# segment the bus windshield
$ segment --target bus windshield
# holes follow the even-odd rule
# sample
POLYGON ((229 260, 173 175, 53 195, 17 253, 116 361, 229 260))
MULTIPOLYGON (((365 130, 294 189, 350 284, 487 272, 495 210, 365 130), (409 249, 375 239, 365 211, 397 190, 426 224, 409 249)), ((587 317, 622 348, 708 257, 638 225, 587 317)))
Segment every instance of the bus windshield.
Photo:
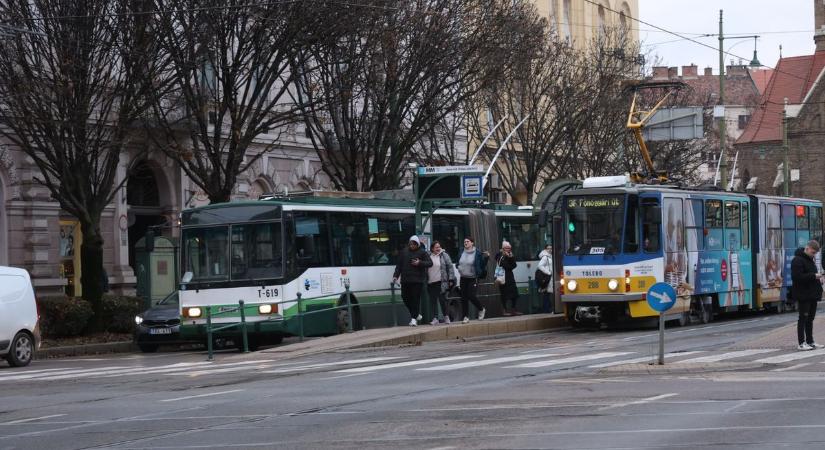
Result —
POLYGON ((283 276, 282 228, 280 222, 267 222, 265 223, 237 224, 230 226, 220 226, 204 228, 188 228, 183 230, 183 263, 182 272, 193 272, 192 282, 203 282, 253 280, 279 278, 283 276))
POLYGON ((566 198, 565 206, 566 210, 567 244, 566 253, 572 255, 595 254, 614 254, 620 251, 623 226, 625 199, 622 194, 610 195, 571 196, 566 198))

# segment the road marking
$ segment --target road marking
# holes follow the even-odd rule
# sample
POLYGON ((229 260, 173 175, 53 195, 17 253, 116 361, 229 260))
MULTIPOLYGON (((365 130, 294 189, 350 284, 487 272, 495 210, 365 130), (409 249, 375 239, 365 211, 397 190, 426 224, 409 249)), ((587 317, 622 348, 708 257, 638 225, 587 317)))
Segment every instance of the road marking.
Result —
POLYGON ((9 425, 25 423, 51 418, 58 417, 66 416, 68 414, 53 414, 55 415, 50 415, 32 418, 27 419, 23 419, 6 422, 5 421, 4 425, 9 425))
POLYGON ((473 361, 430 367, 415 369, 419 371, 444 371, 483 366, 501 363, 512 362, 533 359, 561 356, 560 354, 535 354, 531 355, 526 355, 507 357, 502 357, 484 360, 473 361))
POLYGON ((555 365, 598 359, 607 358, 617 356, 621 356, 634 353, 632 352, 602 352, 600 353, 564 358, 554 360, 533 362, 531 363, 526 363, 513 366, 508 366, 505 368, 537 368, 555 365))
POLYGON ((244 389, 236 389, 232 390, 211 393, 189 396, 168 399, 160 400, 160 402, 168 402, 184 400, 199 398, 209 397, 214 396, 227 394, 244 391, 244 389))
POLYGON ((306 365, 272 370, 265 371, 262 373, 284 373, 302 370, 308 370, 327 367, 349 365, 365 363, 400 359, 402 357, 375 357, 371 358, 367 358, 334 362, 310 364, 306 365))
POLYGON ((811 363, 803 363, 799 364, 784 368, 773 369, 772 371, 776 372, 780 372, 789 371, 801 368, 807 366, 811 365, 811 363))
MULTIPOLYGON (((644 357, 604 363, 588 366, 590 368, 603 368, 626 364, 639 363, 649 361, 654 361, 659 357, 656 355, 650 355, 644 357)), ((702 351, 690 351, 688 352, 678 352, 666 353, 664 356, 666 359, 669 358, 681 356, 687 356, 692 354, 703 353, 702 351)))
POLYGON ((690 359, 679 361, 680 364, 685 363, 696 363, 717 362, 729 359, 739 358, 759 354, 777 351, 779 349, 752 349, 746 350, 736 351, 690 359))
POLYGON ((320 380, 331 380, 345 378, 353 377, 357 376, 366 375, 374 372, 360 372, 362 373, 357 373, 345 375, 335 376, 330 377, 320 378, 320 380))
POLYGON ((29 374, 38 374, 43 373, 60 371, 69 370, 76 370, 81 369, 78 367, 67 367, 63 368, 42 369, 36 370, 16 370, 10 373, 6 374, 0 373, 0 379, 6 376, 13 376, 29 374))
POLYGON ((78 376, 87 376, 91 372, 103 370, 125 369, 128 366, 107 366, 109 367, 104 367, 92 369, 74 370, 70 370, 59 372, 54 372, 46 374, 44 373, 28 375, 24 373, 16 376, 9 376, 0 378, 0 381, 8 381, 28 379, 45 379, 42 377, 48 377, 56 374, 78 376))
POLYGON ((459 355, 459 356, 435 358, 422 360, 386 364, 382 365, 378 365, 347 369, 335 371, 338 373, 351 373, 368 372, 376 370, 390 369, 395 368, 429 364, 450 361, 470 359, 482 357, 486 355, 459 355))
POLYGON ((825 354, 821 353, 809 352, 811 351, 804 352, 794 351, 796 352, 770 357, 766 358, 757 360, 754 362, 761 363, 766 363, 771 364, 788 362, 803 359, 809 358, 817 356, 825 356, 825 354))
MULTIPOLYGON (((207 362, 201 362, 199 363, 178 363, 167 366, 162 366, 157 369, 149 367, 132 367, 123 369, 109 370, 89 373, 83 376, 95 378, 101 378, 134 375, 139 375, 155 373, 161 373, 188 370, 201 365, 211 364, 207 362)), ((63 373, 58 375, 52 375, 39 378, 44 381, 55 381, 74 378, 73 374, 64 375, 63 373)))
POLYGON ((654 401, 672 397, 678 395, 678 393, 669 393, 667 394, 663 394, 634 401, 622 403, 619 403, 599 408, 600 411, 605 410, 622 407, 634 405, 638 405, 652 402, 654 401))
POLYGON ((256 365, 250 364, 246 364, 242 366, 232 367, 220 367, 211 369, 207 369, 184 373, 175 373, 169 374, 176 376, 196 377, 198 376, 215 374, 237 372, 247 370, 258 370, 271 368, 275 364, 262 364, 256 365))

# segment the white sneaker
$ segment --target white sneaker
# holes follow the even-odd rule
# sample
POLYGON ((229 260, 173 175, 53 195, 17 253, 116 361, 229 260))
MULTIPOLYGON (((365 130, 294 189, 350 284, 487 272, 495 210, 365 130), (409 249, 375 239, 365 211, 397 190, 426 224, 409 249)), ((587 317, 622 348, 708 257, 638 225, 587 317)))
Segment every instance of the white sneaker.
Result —
POLYGON ((416 321, 420 322, 423 318, 424 317, 420 314, 416 317, 416 321))
POLYGON ((815 348, 806 343, 799 344, 798 349, 798 350, 803 351, 813 350, 815 348))
POLYGON ((410 320, 409 326, 414 327, 418 326, 417 325, 417 320, 414 318, 410 320))
POLYGON ((817 349, 825 347, 825 345, 819 344, 818 344, 814 342, 813 344, 809 344, 809 346, 813 349, 817 349))
POLYGON ((439 324, 438 318, 436 317, 434 317, 430 324, 434 326, 439 324))
POLYGON ((478 320, 483 320, 485 317, 486 312, 486 308, 483 308, 478 314, 478 320))
POLYGON ((444 324, 450 324, 451 322, 450 317, 448 316, 444 316, 444 324))
POLYGON ((462 321, 462 323, 466 324, 470 322, 470 319, 469 318, 465 316, 462 321))

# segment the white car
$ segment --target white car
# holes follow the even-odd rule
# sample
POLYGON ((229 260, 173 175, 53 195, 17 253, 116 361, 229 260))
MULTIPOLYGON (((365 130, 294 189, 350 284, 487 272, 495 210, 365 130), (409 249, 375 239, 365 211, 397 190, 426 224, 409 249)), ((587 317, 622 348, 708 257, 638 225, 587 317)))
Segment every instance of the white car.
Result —
POLYGON ((0 266, 0 358, 5 358, 11 366, 27 366, 33 358, 35 350, 40 347, 40 335, 38 325, 38 313, 34 293, 29 274, 26 270, 16 268, 0 266))

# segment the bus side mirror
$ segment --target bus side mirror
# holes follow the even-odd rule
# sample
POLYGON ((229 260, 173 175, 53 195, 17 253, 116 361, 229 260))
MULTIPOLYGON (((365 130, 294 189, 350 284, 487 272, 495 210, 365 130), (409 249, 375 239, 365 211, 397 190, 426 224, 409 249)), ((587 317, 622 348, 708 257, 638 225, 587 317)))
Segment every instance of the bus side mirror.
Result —
POLYGON ((181 284, 186 284, 190 283, 193 277, 193 272, 189 271, 188 271, 182 276, 181 280, 181 284))

